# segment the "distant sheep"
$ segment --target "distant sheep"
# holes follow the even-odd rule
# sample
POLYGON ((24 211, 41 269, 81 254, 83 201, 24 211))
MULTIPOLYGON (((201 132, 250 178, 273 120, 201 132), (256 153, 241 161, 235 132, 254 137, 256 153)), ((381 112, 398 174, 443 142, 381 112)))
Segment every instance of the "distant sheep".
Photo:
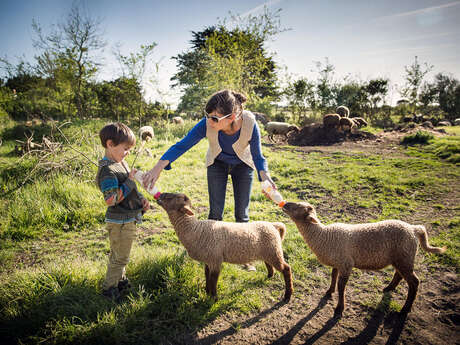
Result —
POLYGON ((350 113, 350 111, 348 107, 341 105, 336 108, 336 113, 340 115, 342 117, 349 117, 350 113))
POLYGON ((165 209, 179 239, 192 259, 205 263, 206 293, 217 299, 217 283, 223 261, 235 264, 244 264, 259 260, 264 261, 268 271, 268 277, 272 277, 275 269, 283 273, 285 283, 285 291, 284 300, 289 301, 293 291, 291 268, 285 261, 283 256, 282 243, 286 230, 285 224, 279 222, 275 223, 261 221, 245 223, 234 223, 212 220, 197 220, 191 208, 191 201, 185 194, 162 193, 157 201, 159 205, 165 209))
POLYGON ((341 118, 339 114, 327 114, 323 116, 323 123, 324 127, 331 128, 339 128, 340 124, 340 120, 341 118))
POLYGON ((140 137, 142 141, 148 141, 154 137, 154 131, 152 127, 150 126, 144 126, 139 129, 139 137, 140 137))
POLYGON ((446 121, 441 121, 437 123, 437 126, 451 126, 451 123, 449 121, 445 120, 446 121))
POLYGON ((353 127, 355 127, 355 124, 353 120, 347 117, 341 117, 340 120, 339 124, 341 131, 346 132, 350 132, 353 127))
POLYGON ((386 292, 394 290, 403 278, 408 282, 409 289, 407 298, 401 312, 406 313, 410 311, 418 290, 419 280, 413 271, 415 257, 418 245, 417 237, 423 250, 433 253, 443 253, 445 248, 432 247, 428 243, 425 227, 421 225, 413 225, 397 220, 388 220, 374 223, 360 224, 350 224, 336 223, 325 226, 318 219, 314 207, 308 203, 302 202, 298 203, 288 202, 283 206, 283 211, 289 215, 296 225, 299 231, 310 248, 315 254, 320 262, 333 268, 330 288, 326 291, 326 296, 330 297, 335 290, 338 277, 338 285, 339 299, 335 311, 335 315, 341 315, 344 309, 344 290, 353 267, 368 270, 379 270, 389 265, 393 265, 396 270, 393 278, 389 285, 382 291, 386 292))
POLYGON ((176 116, 172 118, 173 123, 177 125, 183 125, 184 123, 184 122, 183 118, 179 116, 176 116))
POLYGON ((355 117, 350 119, 355 123, 355 124, 357 128, 365 127, 369 125, 368 124, 366 120, 364 118, 360 117, 355 117))
POLYGON ((272 141, 274 140, 273 137, 275 135, 284 135, 286 138, 288 133, 292 131, 298 132, 301 130, 296 125, 288 124, 290 123, 280 122, 268 122, 265 126, 265 128, 268 134, 269 139, 272 141))
POLYGON ((458 118, 454 120, 454 125, 456 126, 460 126, 460 118, 458 118))

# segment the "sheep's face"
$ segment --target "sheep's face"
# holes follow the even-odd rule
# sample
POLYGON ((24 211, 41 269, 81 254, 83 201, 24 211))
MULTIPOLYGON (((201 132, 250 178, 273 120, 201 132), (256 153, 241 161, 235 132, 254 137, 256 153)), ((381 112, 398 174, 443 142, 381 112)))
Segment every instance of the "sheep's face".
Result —
POLYGON ((168 213, 173 212, 177 212, 193 216, 194 214, 191 208, 191 200, 184 194, 178 193, 180 194, 172 193, 162 193, 158 199, 157 202, 160 206, 164 208, 168 213))
POLYGON ((314 208, 311 204, 304 202, 300 202, 296 203, 292 202, 287 202, 283 207, 283 211, 291 217, 294 222, 307 223, 312 223, 316 224, 320 222, 317 220, 316 212, 314 208))

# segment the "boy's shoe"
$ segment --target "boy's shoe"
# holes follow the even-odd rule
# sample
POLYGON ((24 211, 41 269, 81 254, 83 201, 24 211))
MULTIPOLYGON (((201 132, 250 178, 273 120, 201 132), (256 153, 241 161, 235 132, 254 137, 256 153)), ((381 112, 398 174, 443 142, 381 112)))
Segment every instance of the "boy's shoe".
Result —
POLYGON ((127 278, 120 280, 117 287, 118 287, 119 292, 123 292, 122 291, 131 289, 132 286, 127 278))
POLYGON ((110 288, 102 291, 102 295, 107 298, 113 301, 117 302, 119 301, 121 297, 118 287, 114 286, 110 288))
POLYGON ((246 264, 242 265, 242 268, 247 271, 251 272, 255 272, 256 270, 255 266, 252 266, 254 265, 247 263, 249 264, 246 264))

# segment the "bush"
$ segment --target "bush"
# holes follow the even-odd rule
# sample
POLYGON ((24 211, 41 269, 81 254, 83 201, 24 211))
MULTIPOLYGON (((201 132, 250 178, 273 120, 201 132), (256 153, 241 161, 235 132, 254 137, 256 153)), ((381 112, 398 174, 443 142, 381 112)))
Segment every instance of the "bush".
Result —
POLYGON ((434 137, 431 133, 423 131, 416 131, 418 132, 414 135, 409 135, 404 137, 401 142, 402 145, 414 145, 419 144, 424 145, 428 144, 430 140, 434 139, 434 137))

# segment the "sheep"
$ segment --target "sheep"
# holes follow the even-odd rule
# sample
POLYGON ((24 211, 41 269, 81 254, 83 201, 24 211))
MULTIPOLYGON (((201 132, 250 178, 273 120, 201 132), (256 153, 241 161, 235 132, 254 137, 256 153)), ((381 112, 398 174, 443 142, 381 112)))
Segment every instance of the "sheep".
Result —
POLYGON ((341 117, 340 120, 339 124, 340 128, 343 132, 350 132, 353 127, 355 127, 355 125, 354 121, 347 117, 341 117))
POLYGON ((341 105, 336 108, 336 113, 343 117, 349 117, 350 112, 348 107, 341 105))
POLYGON ((274 141, 273 136, 277 134, 280 135, 284 135, 286 138, 288 133, 292 131, 298 132, 301 130, 296 125, 288 124, 290 123, 280 122, 268 122, 265 126, 266 131, 268 132, 268 136, 271 141, 274 141))
POLYGON ((341 118, 339 114, 327 114, 323 116, 323 124, 325 127, 332 128, 338 128, 340 125, 340 120, 341 118))
POLYGON ((460 126, 460 118, 456 118, 454 121, 454 125, 456 126, 460 126))
POLYGON ((293 289, 291 269, 284 259, 282 247, 282 243, 286 230, 285 224, 278 222, 274 223, 263 221, 244 223, 234 223, 212 220, 198 220, 191 209, 191 200, 184 194, 162 193, 157 201, 160 206, 165 209, 179 239, 186 249, 190 257, 205 264, 206 293, 217 300, 217 284, 222 262, 238 264, 243 264, 258 260, 263 260, 267 268, 269 278, 273 276, 274 268, 283 273, 285 283, 285 290, 284 301, 289 302, 293 289))
POLYGON ((437 123, 437 125, 438 127, 443 126, 451 126, 451 123, 449 121, 445 120, 443 121, 441 121, 437 123))
POLYGON ((142 141, 148 141, 154 137, 154 131, 152 127, 150 126, 144 126, 139 129, 139 137, 140 137, 142 141))
POLYGON ((359 128, 368 126, 368 124, 366 120, 364 118, 360 117, 353 117, 355 118, 351 118, 354 122, 356 126, 357 127, 359 128))
POLYGON ((172 118, 173 123, 177 125, 183 125, 184 123, 184 122, 183 118, 179 116, 176 116, 172 118))
POLYGON ((406 313, 410 311, 417 293, 419 280, 413 271, 415 257, 417 250, 417 237, 424 250, 433 253, 443 253, 445 248, 432 247, 428 243, 427 235, 424 225, 413 225, 397 220, 389 220, 364 224, 348 224, 336 223, 325 226, 318 219, 314 207, 308 203, 304 202, 295 203, 289 202, 284 205, 283 210, 294 222, 306 242, 320 262, 333 268, 330 288, 326 291, 326 297, 330 298, 335 289, 338 276, 338 288, 339 296, 338 303, 335 309, 335 316, 340 316, 344 309, 344 290, 353 267, 368 270, 378 270, 392 264, 396 271, 392 280, 383 291, 385 292, 394 290, 403 277, 407 282, 409 286, 408 296, 400 313, 406 313))

